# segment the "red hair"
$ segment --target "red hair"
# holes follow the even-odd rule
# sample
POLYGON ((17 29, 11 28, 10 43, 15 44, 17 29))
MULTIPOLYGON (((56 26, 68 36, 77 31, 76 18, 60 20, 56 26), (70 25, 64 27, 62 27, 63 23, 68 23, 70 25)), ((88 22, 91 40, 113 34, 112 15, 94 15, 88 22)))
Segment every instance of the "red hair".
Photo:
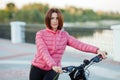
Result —
POLYGON ((57 13, 58 19, 58 30, 61 30, 63 26, 63 16, 60 10, 56 8, 52 8, 48 10, 45 16, 45 23, 47 28, 52 29, 51 25, 50 24, 52 12, 53 14, 54 12, 57 13))

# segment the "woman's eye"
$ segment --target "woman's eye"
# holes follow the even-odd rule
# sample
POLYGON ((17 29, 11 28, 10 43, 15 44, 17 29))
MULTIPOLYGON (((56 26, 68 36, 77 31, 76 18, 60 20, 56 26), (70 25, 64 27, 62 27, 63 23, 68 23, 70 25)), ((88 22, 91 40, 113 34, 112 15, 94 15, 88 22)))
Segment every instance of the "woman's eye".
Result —
POLYGON ((51 20, 55 19, 58 20, 58 16, 57 18, 51 17, 51 20))

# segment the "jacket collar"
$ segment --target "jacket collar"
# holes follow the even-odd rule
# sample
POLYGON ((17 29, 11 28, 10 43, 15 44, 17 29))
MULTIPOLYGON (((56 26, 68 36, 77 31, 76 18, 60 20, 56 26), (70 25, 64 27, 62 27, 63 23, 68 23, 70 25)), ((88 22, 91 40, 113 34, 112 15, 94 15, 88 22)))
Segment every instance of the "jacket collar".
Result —
POLYGON ((60 30, 54 31, 50 29, 46 28, 47 31, 52 33, 55 34, 60 32, 60 30))

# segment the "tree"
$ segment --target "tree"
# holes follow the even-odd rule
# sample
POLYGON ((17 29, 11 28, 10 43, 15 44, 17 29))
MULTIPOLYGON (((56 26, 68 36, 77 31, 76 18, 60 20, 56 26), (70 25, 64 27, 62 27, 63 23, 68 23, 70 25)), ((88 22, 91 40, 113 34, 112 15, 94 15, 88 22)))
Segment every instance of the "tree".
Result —
POLYGON ((9 18, 12 19, 13 17, 13 10, 15 6, 14 3, 9 3, 8 2, 7 7, 9 14, 9 18))

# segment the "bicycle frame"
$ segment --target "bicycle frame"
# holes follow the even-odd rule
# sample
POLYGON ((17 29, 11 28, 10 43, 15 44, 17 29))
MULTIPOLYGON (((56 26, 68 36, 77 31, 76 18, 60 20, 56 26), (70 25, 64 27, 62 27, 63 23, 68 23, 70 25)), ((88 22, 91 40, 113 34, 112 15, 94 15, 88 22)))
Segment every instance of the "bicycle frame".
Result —
MULTIPOLYGON (((72 80, 88 80, 86 72, 89 67, 94 63, 98 63, 99 62, 103 59, 101 55, 98 55, 94 57, 90 60, 86 60, 86 59, 82 62, 84 63, 79 66, 70 66, 64 67, 62 68, 64 73, 69 73, 69 75, 71 79, 72 80)), ((88 75, 89 75, 89 74, 88 73, 88 75)))

